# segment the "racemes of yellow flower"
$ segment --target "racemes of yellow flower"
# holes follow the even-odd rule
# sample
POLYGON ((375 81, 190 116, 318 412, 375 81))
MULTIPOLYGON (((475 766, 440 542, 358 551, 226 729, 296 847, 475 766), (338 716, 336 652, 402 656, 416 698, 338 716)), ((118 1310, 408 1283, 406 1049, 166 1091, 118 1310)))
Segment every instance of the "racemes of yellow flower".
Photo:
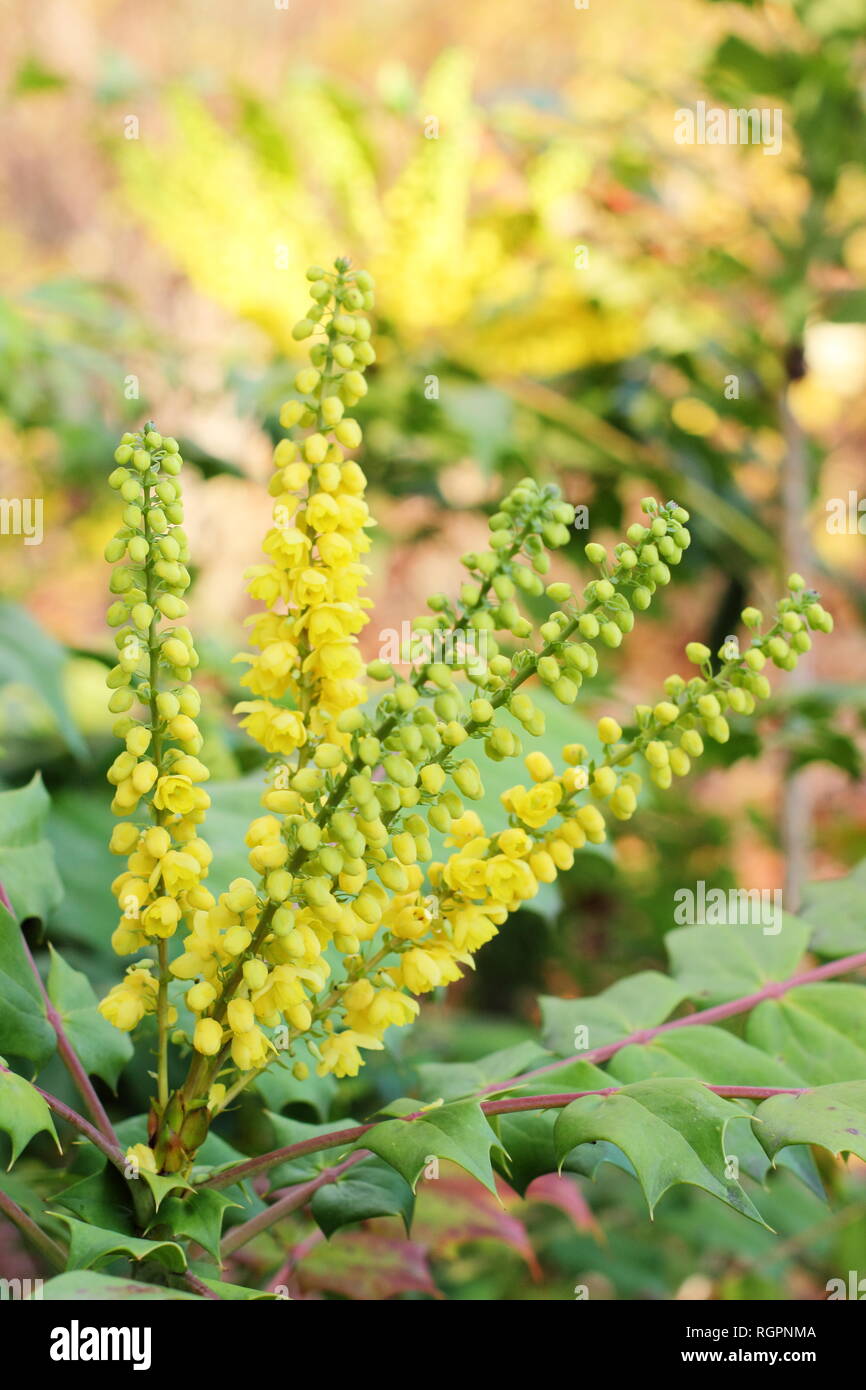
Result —
MULTIPOLYGON (((112 885, 122 914, 111 941, 118 954, 133 954, 168 940, 184 920, 214 901, 204 883, 213 854, 199 831, 210 799, 201 785, 210 774, 198 756, 204 743, 196 722, 201 702, 190 681, 198 660, 190 630, 176 623, 188 613, 184 596, 190 581, 179 476, 183 463, 176 440, 162 436, 150 423, 141 432, 124 434, 115 453, 115 468, 108 481, 124 503, 121 526, 106 548, 106 558, 115 565, 110 586, 115 597, 107 616, 114 633, 118 661, 109 673, 110 707, 117 717, 113 732, 125 744, 106 774, 115 791, 111 809, 124 819, 112 831, 110 849, 127 863, 112 885)), ((133 969, 100 1005, 103 1014, 119 1027, 129 1029, 157 1006, 158 982, 145 970, 133 969)))

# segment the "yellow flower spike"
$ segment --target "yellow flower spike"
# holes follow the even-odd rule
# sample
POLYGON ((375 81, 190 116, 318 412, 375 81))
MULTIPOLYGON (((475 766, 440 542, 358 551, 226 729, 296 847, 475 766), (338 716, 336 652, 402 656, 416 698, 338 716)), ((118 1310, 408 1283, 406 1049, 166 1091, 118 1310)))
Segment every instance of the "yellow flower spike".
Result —
POLYGON ((751 644, 741 660, 691 643, 687 656, 701 668, 691 679, 669 676, 658 702, 637 706, 628 735, 610 715, 598 720, 601 757, 575 742, 562 749, 563 770, 536 744, 525 757, 528 785, 517 782, 502 797, 505 824, 489 824, 479 753, 495 762, 522 755, 521 734, 540 740, 545 717, 530 693, 539 680, 568 705, 598 670, 598 646, 618 647, 689 544, 683 509, 647 499, 648 525, 630 527, 627 544, 586 549, 596 574, 581 594, 547 579, 551 550, 568 543, 575 510, 552 487, 521 479, 491 518, 487 549, 462 557, 467 574, 456 603, 438 594, 412 626, 414 646, 362 666, 358 638, 369 618, 365 587, 371 525, 363 469, 346 454, 363 443, 354 407, 367 391, 364 371, 375 359, 366 312, 372 305, 372 280, 340 259, 331 270, 310 268, 311 305, 291 330, 310 355, 294 377, 298 398, 284 403, 269 492, 273 520, 263 540, 264 561, 245 576, 258 609, 249 621, 239 717, 269 758, 262 807, 246 836, 251 876, 235 879, 216 901, 204 882, 213 856, 199 829, 209 803, 193 675, 199 660, 185 620, 188 552, 176 479, 181 463, 176 445, 153 432, 124 439, 112 480, 125 502, 124 526, 106 552, 129 573, 115 575, 109 617, 118 653, 108 679, 121 749, 109 772, 119 824, 110 845, 127 863, 113 884, 121 915, 111 941, 119 952, 159 952, 160 973, 134 965, 101 1006, 104 1015, 126 1030, 156 1011, 160 1038, 159 1092, 151 1118, 155 1163, 190 1170, 197 1142, 178 1154, 170 1147, 164 1054, 169 976, 180 983, 194 1017, 193 1061, 178 1094, 182 1114, 206 1104, 214 1115, 281 1050, 300 1081, 309 1069, 292 1057, 300 1040, 322 1075, 353 1077, 389 1028, 413 1022, 421 995, 459 979, 517 908, 572 865, 581 848, 605 841, 608 819, 627 821, 636 811, 643 773, 660 789, 687 773, 707 737, 724 742, 732 718, 749 714, 769 690, 763 666, 790 667, 831 619, 796 576, 765 633, 762 614, 748 610, 751 644), (423 650, 424 641, 453 631, 490 639, 482 657, 423 650), (563 606, 535 627, 519 605, 545 598, 563 606), (167 968, 166 938, 180 929, 184 943, 167 968), (432 862, 434 832, 446 840, 442 861, 432 862), (366 678, 377 684, 375 708, 367 704, 366 678), (407 676, 394 676, 407 654, 413 659, 407 676))

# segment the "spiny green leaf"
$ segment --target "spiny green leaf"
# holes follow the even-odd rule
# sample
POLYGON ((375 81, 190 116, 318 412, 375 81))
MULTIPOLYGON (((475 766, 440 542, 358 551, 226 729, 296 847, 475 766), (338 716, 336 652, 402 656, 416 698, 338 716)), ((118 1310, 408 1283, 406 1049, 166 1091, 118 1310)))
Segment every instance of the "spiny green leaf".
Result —
POLYGON ((761 1048, 753 1046, 722 1028, 696 1024, 661 1034, 647 1044, 631 1045, 617 1053, 607 1065, 610 1076, 625 1083, 663 1076, 691 1077, 715 1085, 731 1084, 732 1078, 742 1085, 784 1087, 805 1085, 801 1075, 761 1048))
POLYGON ((10 1136, 12 1150, 9 1168, 23 1149, 37 1133, 46 1132, 52 1136, 59 1150, 60 1146, 49 1107, 37 1090, 25 1079, 12 1072, 0 1071, 0 1129, 10 1136))
POLYGON ((103 1228, 131 1235, 135 1233, 134 1214, 129 1188, 114 1166, 107 1164, 104 1168, 67 1188, 53 1198, 54 1203, 65 1208, 78 1219, 103 1228))
POLYGON ((859 953, 866 949, 866 859, 862 859, 849 875, 839 879, 809 884, 804 890, 800 916, 813 927, 810 948, 824 956, 837 957, 859 953))
POLYGON ((619 981, 596 997, 565 1000, 543 995, 539 1001, 543 1018, 542 1036, 546 1045, 559 1055, 566 1056, 584 1048, 591 1050, 619 1039, 639 1029, 655 1026, 663 1022, 686 996, 686 991, 681 984, 658 972, 646 971, 619 981), (586 1029, 585 1035, 577 1031, 586 1029))
POLYGON ((377 1125, 363 1137, 358 1146, 376 1153, 400 1173, 414 1192, 419 1177, 431 1159, 450 1159, 479 1180, 493 1193, 496 1189, 490 1158, 491 1148, 498 1143, 496 1135, 477 1102, 466 1100, 427 1110, 423 1117, 413 1120, 391 1119, 377 1125))
MULTIPOLYGON (((442 1063, 423 1063, 418 1066, 423 1095, 430 1099, 441 1098, 448 1100, 476 1094, 496 1082, 506 1082, 523 1071, 553 1060, 552 1055, 530 1039, 472 1062, 442 1063)), ((488 1094, 498 1093, 492 1090, 488 1094)))
POLYGON ((121 1278, 85 1269, 75 1269, 56 1276, 44 1283, 40 1297, 45 1300, 73 1303, 85 1301, 109 1301, 113 1302, 142 1301, 197 1301, 196 1295, 180 1291, 121 1278))
POLYGON ((123 1256, 135 1261, 151 1258, 156 1259, 172 1272, 182 1272, 186 1267, 187 1261, 182 1247, 175 1242, 163 1240, 150 1240, 99 1227, 68 1216, 64 1213, 56 1213, 70 1229, 69 1269, 86 1269, 108 1260, 123 1256))
POLYGON ((20 1057, 32 1062, 37 1071, 50 1059, 56 1048, 56 1035, 47 1020, 44 1002, 24 951, 19 926, 0 904, 0 996, 2 1003, 0 1010, 0 1053, 20 1057))
POLYGON ((758 1106, 753 1119, 754 1131, 766 1153, 772 1158, 787 1145, 816 1144, 835 1155, 851 1152, 866 1162, 866 1080, 826 1085, 800 1095, 780 1095, 768 1098, 758 1106))
POLYGON ((166 1227, 172 1234, 189 1238, 218 1260, 223 1218, 226 1207, 239 1205, 223 1193, 212 1189, 201 1189, 184 1199, 172 1197, 163 1203, 158 1216, 158 1225, 166 1227))
POLYGON ((328 1117, 337 1089, 336 1079, 331 1075, 319 1077, 314 1070, 303 1082, 293 1075, 291 1066, 274 1063, 256 1077, 253 1087, 263 1099, 269 1111, 279 1112, 291 1104, 304 1104, 311 1108, 320 1121, 324 1121, 328 1117))
POLYGON ((50 800, 38 772, 25 787, 0 792, 0 879, 18 921, 35 918, 45 921, 62 896, 62 886, 56 869, 52 847, 45 836, 45 824, 50 807, 50 800))
POLYGON ((154 1208, 158 1213, 163 1202, 173 1193, 179 1190, 189 1190, 191 1185, 188 1181, 178 1175, 172 1175, 168 1176, 154 1173, 145 1168, 139 1168, 137 1177, 129 1179, 133 1181, 144 1181, 151 1192, 154 1202, 154 1208))
POLYGON ((555 1141, 560 1161, 578 1145, 605 1140, 617 1146, 632 1163, 651 1212, 667 1190, 680 1182, 700 1187, 761 1224, 766 1224, 738 1183, 726 1176, 725 1130, 732 1120, 749 1119, 745 1111, 725 1101, 700 1084, 687 1080, 653 1080, 639 1082, 607 1097, 586 1097, 571 1103, 556 1120, 555 1141))
POLYGON ((86 976, 68 965, 54 948, 50 947, 51 963, 47 981, 47 991, 54 1006, 60 1014, 66 1034, 88 1074, 100 1076, 114 1090, 121 1071, 134 1053, 129 1035, 114 1027, 98 1012, 98 999, 86 976))
MULTIPOLYGON (((339 1147, 312 1153, 284 1161, 270 1170, 270 1184, 273 1188, 310 1180, 338 1161, 339 1147)), ((351 1129, 359 1122, 348 1118, 337 1123, 309 1124, 267 1111, 267 1116, 273 1128, 275 1147, 283 1148, 322 1135, 335 1133, 342 1128, 351 1129)))
POLYGON ((341 1227, 380 1216, 399 1215, 402 1219, 408 1236, 414 1209, 414 1194, 408 1182, 390 1165, 378 1159, 370 1159, 356 1165, 337 1180, 318 1189, 312 1198, 312 1213, 320 1228, 328 1238, 341 1227))
POLYGON ((809 928, 795 918, 783 913, 781 930, 774 935, 765 932, 761 926, 741 925, 712 925, 685 927, 670 931, 664 939, 673 975, 682 990, 683 995, 706 1007, 725 1002, 756 992, 769 982, 783 980, 793 975, 808 945, 809 928))
POLYGON ((746 1031, 748 1041, 773 1057, 804 1079, 800 1084, 822 1085, 840 1081, 856 1081, 866 1077, 866 989, 859 985, 841 982, 825 982, 798 987, 779 999, 765 1001, 749 1016, 746 1031))

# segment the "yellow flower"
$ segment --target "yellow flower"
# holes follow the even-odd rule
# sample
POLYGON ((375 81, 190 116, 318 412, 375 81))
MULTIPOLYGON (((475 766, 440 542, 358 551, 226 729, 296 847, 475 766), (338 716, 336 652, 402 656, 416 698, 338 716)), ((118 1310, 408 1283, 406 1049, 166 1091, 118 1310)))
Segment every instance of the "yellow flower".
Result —
POLYGON ((124 1156, 127 1163, 131 1163, 137 1172, 146 1171, 154 1173, 158 1172, 155 1152, 148 1144, 138 1143, 127 1148, 124 1156))
POLYGON ((484 859, 468 852, 468 848, 453 856, 445 864, 444 877, 448 886, 472 898, 482 898, 486 896, 487 888, 487 864, 484 859))
POLYGON ((170 937, 175 931, 181 916, 181 910, 179 904, 171 897, 163 896, 158 898, 146 908, 142 916, 142 928, 147 935, 162 938, 170 937))
POLYGON ((236 713, 247 713, 247 718, 241 721, 241 726, 247 729, 251 736, 270 753, 289 754, 306 742, 306 731, 302 717, 298 712, 281 708, 266 701, 259 700, 239 703, 235 708, 236 713))
POLYGON ((528 789, 520 786, 514 787, 502 795, 502 800, 507 810, 511 811, 527 826, 534 829, 542 827, 553 817, 562 798, 562 788, 557 781, 546 781, 539 783, 528 789))
POLYGON ((197 804, 196 791, 190 778, 182 775, 169 774, 158 778, 153 797, 153 805, 159 809, 182 815, 186 815, 195 809, 197 804))
POLYGON ((400 979, 411 992, 417 994, 426 992, 438 986, 442 978, 442 971, 433 954, 422 948, 414 947, 403 953, 398 969, 400 979))
POLYGON ((322 1076, 332 1073, 337 1077, 356 1076, 363 1061, 360 1051, 361 1047, 371 1050, 382 1050, 384 1045, 380 1039, 351 1030, 347 1030, 340 1033, 330 1035, 320 1046, 322 1059, 317 1068, 318 1075, 322 1076))
POLYGON ((538 884, 528 865, 522 860, 510 858, 504 854, 495 856, 487 861, 487 883, 492 897, 504 903, 529 899, 538 892, 538 884))
POLYGON ((246 570, 246 575, 249 580, 248 591, 253 598, 265 603, 269 608, 274 606, 277 602, 286 598, 288 593, 288 580, 286 574, 273 566, 256 566, 246 570))
POLYGON ((218 1053, 222 1044, 222 1027, 216 1019, 201 1019, 197 1022, 194 1033, 193 1044, 196 1051, 205 1056, 212 1056, 218 1053))

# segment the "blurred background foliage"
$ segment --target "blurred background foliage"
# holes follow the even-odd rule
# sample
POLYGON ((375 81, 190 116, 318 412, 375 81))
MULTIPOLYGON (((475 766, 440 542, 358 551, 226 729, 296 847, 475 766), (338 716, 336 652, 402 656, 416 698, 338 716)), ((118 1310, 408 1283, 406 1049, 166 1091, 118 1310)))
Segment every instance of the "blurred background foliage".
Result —
MULTIPOLYGON (((377 365, 362 415, 377 534, 367 656, 435 590, 456 588, 459 554, 477 544, 500 493, 527 471, 556 481, 589 515, 551 577, 577 578, 586 539, 614 540, 648 491, 690 507, 694 540, 682 571, 576 711, 551 710, 549 747, 586 735, 585 721, 648 697, 682 661, 685 640, 734 632, 743 603, 768 604, 791 567, 820 586, 838 622, 800 679, 781 684, 759 738, 742 726, 687 784, 653 798, 604 853, 587 854, 481 954, 477 975, 426 1008, 418 1027, 337 1099, 338 1113, 367 1113, 376 1101, 411 1090, 413 1066, 431 1058, 467 1060, 534 1035, 537 993, 594 993, 628 971, 659 965, 678 885, 785 887, 794 907, 803 876, 835 878, 863 855, 864 549, 855 506, 866 490, 866 173, 863 163, 866 0, 747 4, 670 0, 662 13, 632 0, 581 9, 553 0, 507 12, 490 0, 462 7, 356 0, 282 10, 269 0, 136 6, 114 0, 12 7, 0 70, 6 102, 0 169, 7 209, 0 240, 7 275, 0 305, 0 493, 44 500, 43 543, 0 535, 0 778, 11 788, 41 769, 52 797, 51 832, 66 892, 48 929, 99 990, 116 977, 105 769, 112 753, 103 677, 109 650, 103 546, 116 525, 105 483, 117 434, 150 416, 178 437, 191 468, 186 511, 196 565, 192 620, 201 651, 207 758, 216 776, 209 828, 222 884, 243 869, 242 828, 257 804, 256 758, 231 721, 246 604, 239 573, 255 561, 270 509, 262 483, 298 352, 289 330, 305 304, 303 268, 345 252, 377 277, 377 365), (783 149, 676 144, 675 112, 697 103, 782 111, 783 149), (841 533, 828 529, 827 503, 854 495, 854 521, 841 533)), ((491 1214, 454 1189, 451 1214, 430 1212, 425 1250, 439 1287, 455 1298, 563 1298, 585 1283, 594 1297, 819 1297, 828 1272, 852 1268, 866 1236, 864 1166, 833 1176, 847 1203, 836 1216, 781 1174, 772 1189, 781 1244, 696 1192, 667 1198, 653 1230, 638 1213, 638 1191, 610 1167, 585 1193, 491 1214)), ((429 1295, 424 1273, 401 1284, 391 1265, 393 1230, 338 1236, 342 1264, 304 1247, 308 1289, 368 1297, 429 1295), (360 1270, 382 1276, 359 1294, 360 1270)), ((316 1119, 295 1085, 266 1098, 275 1111, 316 1119)), ((150 1084, 143 1066, 125 1081, 124 1104, 143 1109, 150 1084)), ((260 1121, 247 1103, 233 1118, 236 1142, 254 1143, 260 1121)))

